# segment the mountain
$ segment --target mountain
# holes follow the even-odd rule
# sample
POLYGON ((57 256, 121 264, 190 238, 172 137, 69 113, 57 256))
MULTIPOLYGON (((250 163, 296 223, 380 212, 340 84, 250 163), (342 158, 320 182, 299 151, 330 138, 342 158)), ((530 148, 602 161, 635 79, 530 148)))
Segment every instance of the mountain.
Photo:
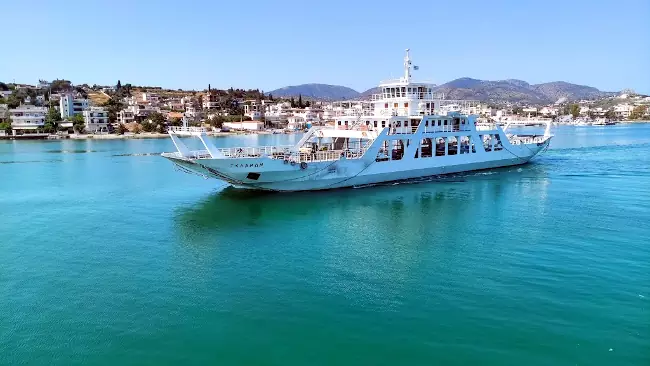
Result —
MULTIPOLYGON (((596 99, 616 95, 616 93, 601 91, 593 87, 568 83, 561 81, 538 84, 530 84, 522 80, 512 79, 493 81, 476 79, 466 77, 457 79, 444 84, 434 87, 434 91, 444 93, 447 99, 454 99, 477 100, 482 102, 532 104, 545 104, 552 103, 562 98, 571 101, 585 99, 596 99)), ((379 88, 375 87, 360 93, 347 87, 323 84, 304 84, 302 85, 285 87, 271 92, 274 96, 288 97, 301 95, 310 98, 326 100, 369 99, 372 94, 379 93, 379 88)))
POLYGON ((476 100, 488 102, 516 102, 534 104, 548 103, 548 97, 533 88, 527 82, 513 79, 497 81, 490 81, 467 78, 460 78, 441 85, 435 88, 435 91, 444 93, 447 99, 463 99, 476 100))
POLYGON ((578 85, 560 81, 552 82, 534 85, 533 87, 538 91, 554 101, 564 97, 568 98, 569 100, 590 99, 602 98, 609 96, 614 96, 618 93, 612 92, 603 92, 596 88, 582 85, 578 85))
POLYGON ((448 99, 470 99, 488 102, 504 102, 534 104, 541 104, 552 103, 564 97, 568 100, 595 99, 614 95, 617 93, 603 92, 593 87, 562 82, 552 82, 532 85, 522 80, 512 79, 496 81, 490 81, 466 78, 460 78, 439 86, 434 89, 439 92, 444 92, 448 99))
POLYGON ((359 97, 359 92, 350 88, 338 85, 318 84, 301 84, 303 85, 289 86, 271 91, 269 94, 280 97, 297 97, 301 95, 304 97, 317 99, 332 100, 336 100, 353 99, 359 97))

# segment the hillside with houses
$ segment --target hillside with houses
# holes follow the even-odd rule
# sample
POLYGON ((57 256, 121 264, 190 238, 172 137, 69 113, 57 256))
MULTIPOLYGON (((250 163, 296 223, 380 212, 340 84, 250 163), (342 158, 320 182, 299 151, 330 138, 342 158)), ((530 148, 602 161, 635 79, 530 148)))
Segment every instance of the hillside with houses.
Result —
MULTIPOLYGON (((267 129, 300 130, 308 126, 327 123, 340 111, 366 107, 369 103, 360 92, 355 94, 343 88, 347 101, 319 100, 314 93, 291 95, 291 91, 264 93, 257 89, 216 89, 209 86, 202 91, 169 89, 153 86, 136 86, 119 81, 114 85, 76 85, 67 80, 40 81, 36 84, 0 83, 0 136, 20 138, 56 135, 81 135, 164 133, 171 126, 177 126, 184 122, 217 130, 262 130, 267 129)), ((454 99, 471 99, 484 92, 487 97, 495 87, 500 90, 501 98, 476 98, 478 102, 468 113, 478 114, 487 120, 500 120, 515 116, 552 118, 559 122, 602 119, 615 120, 637 120, 649 118, 650 97, 629 91, 618 93, 605 93, 594 88, 559 82, 534 85, 518 80, 491 82, 465 78, 438 86, 437 90, 454 99)), ((331 98, 340 90, 333 86, 319 86, 316 90, 325 90, 331 98)))

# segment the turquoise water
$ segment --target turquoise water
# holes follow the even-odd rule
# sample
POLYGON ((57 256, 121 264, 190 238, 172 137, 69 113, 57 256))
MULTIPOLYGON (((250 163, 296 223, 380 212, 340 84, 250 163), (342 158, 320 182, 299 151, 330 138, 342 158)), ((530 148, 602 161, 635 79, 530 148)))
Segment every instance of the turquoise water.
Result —
MULTIPOLYGON (((274 194, 243 192, 223 187, 219 182, 179 173, 156 153, 174 150, 169 140, 12 142, 0 140, 0 178, 4 190, 0 196, 0 364, 87 365, 144 364, 299 365, 355 365, 650 365, 650 124, 556 129, 553 147, 531 165, 434 179, 427 182, 299 194, 274 194)), ((289 143, 299 137, 274 135, 215 139, 221 145, 289 143)))

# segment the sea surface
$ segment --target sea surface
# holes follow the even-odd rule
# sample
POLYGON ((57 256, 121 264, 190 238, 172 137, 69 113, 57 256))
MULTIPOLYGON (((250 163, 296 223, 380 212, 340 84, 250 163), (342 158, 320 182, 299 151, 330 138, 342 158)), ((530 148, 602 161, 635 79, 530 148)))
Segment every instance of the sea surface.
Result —
MULTIPOLYGON (((226 188, 222 182, 180 173, 158 153, 175 150, 170 140, 70 141, 0 141, 0 365, 62 365, 524 365, 650 365, 650 123, 598 127, 556 127, 551 148, 530 165, 427 179, 422 182, 293 194, 257 193, 226 188)), ((297 142, 297 134, 214 138, 223 147, 297 142)))

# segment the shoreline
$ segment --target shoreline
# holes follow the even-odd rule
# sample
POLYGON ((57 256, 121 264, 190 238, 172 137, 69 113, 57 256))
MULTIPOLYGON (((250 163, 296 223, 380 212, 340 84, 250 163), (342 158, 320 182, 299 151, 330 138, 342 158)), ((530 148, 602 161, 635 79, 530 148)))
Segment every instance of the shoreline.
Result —
MULTIPOLYGON (((4 136, 0 136, 0 140, 44 140, 48 141, 65 140, 86 140, 90 139, 95 140, 115 140, 138 139, 159 139, 170 138, 168 133, 143 132, 138 134, 130 133, 126 133, 122 135, 116 134, 80 134, 58 135, 49 135, 27 136, 23 135, 19 136, 8 135, 4 136)), ((242 136, 249 135, 270 135, 274 133, 270 131, 236 131, 234 132, 206 132, 207 136, 214 137, 242 136)), ((296 133, 301 131, 289 132, 282 133, 283 135, 296 133)))
MULTIPOLYGON (((122 135, 116 134, 79 134, 59 135, 17 136, 10 135, 0 136, 0 141, 7 140, 30 140, 32 141, 37 140, 52 141, 68 139, 73 140, 116 140, 139 139, 160 139, 169 138, 169 133, 143 132, 138 134, 130 133, 126 133, 122 135)), ((214 137, 223 137, 249 135, 269 135, 276 134, 271 131, 262 130, 264 131, 243 131, 221 132, 206 132, 207 136, 214 137)), ((617 125, 624 124, 643 124, 650 123, 650 121, 634 120, 628 121, 617 121, 617 125)), ((573 124, 563 123, 552 125, 557 127, 561 126, 584 127, 609 127, 611 126, 592 125, 578 126, 573 124)), ((303 131, 295 131, 291 132, 284 132, 280 134, 284 135, 298 133, 303 131)))

